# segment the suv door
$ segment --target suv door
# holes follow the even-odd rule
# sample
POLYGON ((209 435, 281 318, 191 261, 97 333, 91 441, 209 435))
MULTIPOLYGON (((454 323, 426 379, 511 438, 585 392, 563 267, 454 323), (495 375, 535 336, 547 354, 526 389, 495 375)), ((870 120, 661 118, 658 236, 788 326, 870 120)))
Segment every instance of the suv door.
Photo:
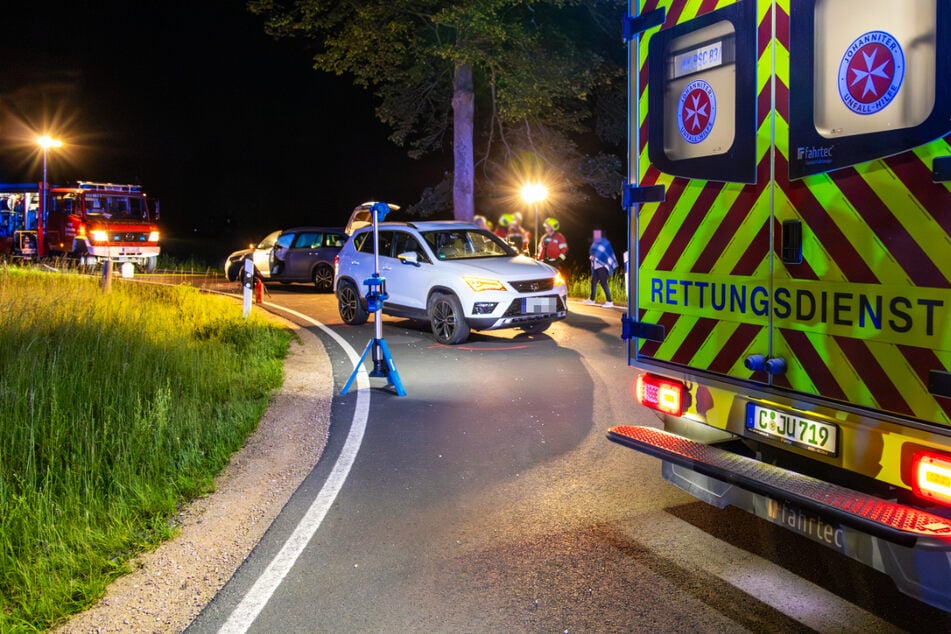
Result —
MULTIPOLYGON (((268 271, 268 276, 275 279, 282 279, 284 276, 284 271, 285 267, 284 262, 296 235, 295 233, 283 233, 278 237, 273 246, 268 252, 267 259, 267 266, 262 269, 268 271)), ((257 257, 255 259, 257 264, 257 257)))
POLYGON ((323 232, 315 231, 300 231, 294 240, 290 248, 284 255, 284 271, 281 278, 291 281, 310 281, 311 271, 315 262, 321 259, 321 252, 324 236, 323 232))
MULTIPOLYGON (((357 287, 361 297, 365 297, 367 292, 365 281, 373 275, 375 271, 373 231, 366 231, 353 236, 353 251, 346 249, 340 253, 341 260, 340 265, 342 271, 352 278, 357 287)), ((379 231, 379 238, 381 251, 388 252, 391 235, 390 231, 379 231)))
POLYGON ((429 286, 428 279, 432 272, 432 264, 418 239, 409 231, 393 231, 390 256, 383 258, 381 252, 381 270, 387 281, 388 301, 398 305, 425 310, 429 286), (398 255, 407 253, 416 253, 416 262, 399 260, 398 255))

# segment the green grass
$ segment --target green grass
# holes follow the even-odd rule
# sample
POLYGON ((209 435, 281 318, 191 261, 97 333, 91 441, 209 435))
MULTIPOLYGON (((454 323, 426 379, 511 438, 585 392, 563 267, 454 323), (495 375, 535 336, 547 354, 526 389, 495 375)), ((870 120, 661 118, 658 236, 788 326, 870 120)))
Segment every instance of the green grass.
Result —
POLYGON ((184 259, 178 258, 161 252, 158 257, 156 270, 161 272, 203 274, 209 275, 222 274, 221 267, 209 265, 207 262, 193 255, 188 256, 184 259))
MULTIPOLYGON (((589 268, 570 270, 568 277, 568 296, 578 298, 590 298, 591 276, 589 268)), ((608 284, 611 291, 613 303, 620 306, 627 303, 627 294, 623 269, 619 268, 609 277, 608 284)), ((596 300, 600 302, 605 301, 603 290, 599 286, 596 291, 596 300)))
POLYGON ((113 281, 111 293, 102 293, 97 278, 0 266, 0 632, 42 630, 95 602, 110 581, 126 570, 127 559, 174 534, 170 520, 183 502, 210 491, 214 478, 259 420, 271 392, 280 385, 291 333, 252 315, 250 321, 242 318, 240 304, 183 286, 171 287, 113 281))

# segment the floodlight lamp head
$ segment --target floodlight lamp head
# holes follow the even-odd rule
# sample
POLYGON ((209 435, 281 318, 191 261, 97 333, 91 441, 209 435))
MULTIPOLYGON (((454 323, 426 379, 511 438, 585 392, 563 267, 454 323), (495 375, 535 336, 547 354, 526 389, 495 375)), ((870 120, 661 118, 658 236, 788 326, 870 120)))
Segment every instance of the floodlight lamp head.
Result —
POLYGON ((383 202, 375 202, 371 207, 371 212, 376 220, 378 222, 382 222, 387 214, 391 211, 391 207, 387 203, 383 202))
POLYGON ((399 209, 399 205, 392 205, 382 202, 377 202, 370 205, 370 212, 376 220, 378 222, 382 222, 386 215, 392 211, 399 209))

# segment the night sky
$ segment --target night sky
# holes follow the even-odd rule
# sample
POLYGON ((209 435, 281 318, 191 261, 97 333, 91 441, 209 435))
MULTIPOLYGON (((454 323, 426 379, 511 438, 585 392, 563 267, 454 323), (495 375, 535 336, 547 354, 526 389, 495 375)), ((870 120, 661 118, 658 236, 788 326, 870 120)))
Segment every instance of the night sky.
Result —
MULTIPOLYGON (((0 52, 0 183, 42 180, 41 155, 34 143, 36 135, 47 131, 67 145, 50 153, 48 178, 53 184, 82 180, 138 183, 162 204, 163 250, 177 257, 197 256, 211 263, 276 228, 302 224, 344 225, 353 206, 368 199, 381 199, 407 206, 417 201, 423 188, 437 183, 452 166, 451 151, 410 160, 405 150, 388 141, 388 129, 374 118, 372 94, 353 86, 350 77, 335 77, 312 69, 311 56, 302 43, 274 40, 264 32, 263 19, 248 12, 242 0, 49 2, 41 1, 5 7, 0 52)), ((611 209, 612 220, 624 222, 616 201, 594 201, 611 209)))
POLYGON ((451 165, 451 154, 434 155, 418 161, 387 140, 388 130, 374 118, 372 97, 349 81, 312 70, 309 53, 298 42, 276 41, 264 33, 262 19, 249 13, 241 1, 76 2, 64 10, 65 3, 17 3, 20 8, 4 10, 4 37, 0 39, 0 183, 42 180, 41 156, 33 143, 36 134, 48 130, 67 145, 50 153, 49 181, 91 180, 140 183, 149 194, 160 199, 166 250, 212 257, 259 238, 275 228, 297 224, 344 225, 353 206, 367 199, 384 199, 405 204, 417 201, 422 188, 435 182, 451 165))

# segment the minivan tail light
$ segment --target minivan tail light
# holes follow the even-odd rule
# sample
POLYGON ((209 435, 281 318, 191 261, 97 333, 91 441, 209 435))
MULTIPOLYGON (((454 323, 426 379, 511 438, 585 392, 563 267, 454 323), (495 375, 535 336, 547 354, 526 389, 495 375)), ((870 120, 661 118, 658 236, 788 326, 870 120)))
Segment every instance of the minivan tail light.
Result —
POLYGON ((912 485, 914 493, 920 497, 951 506, 951 456, 945 454, 922 451, 913 455, 912 462, 912 485))
POLYGON ((683 405, 685 401, 686 387, 683 383, 649 374, 642 374, 637 377, 635 390, 637 399, 640 404, 658 411, 675 416, 681 416, 683 412, 683 405))

